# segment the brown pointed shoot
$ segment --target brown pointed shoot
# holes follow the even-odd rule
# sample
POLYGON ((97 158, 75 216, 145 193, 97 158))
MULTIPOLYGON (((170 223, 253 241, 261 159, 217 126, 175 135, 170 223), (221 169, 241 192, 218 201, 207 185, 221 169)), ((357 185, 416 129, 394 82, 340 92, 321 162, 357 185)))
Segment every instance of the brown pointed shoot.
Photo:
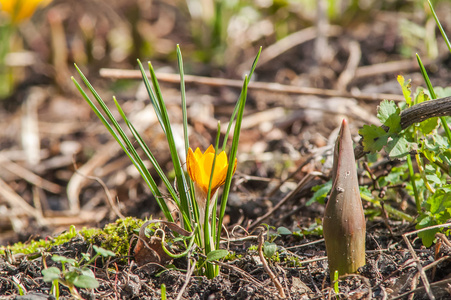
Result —
POLYGON ((361 200, 359 190, 354 152, 351 136, 348 126, 347 121, 343 120, 341 128, 335 145, 334 156, 334 161, 332 173, 332 188, 329 200, 327 204, 323 221, 323 233, 325 240, 330 272, 331 282, 333 281, 335 270, 337 270, 339 275, 356 273, 357 269, 365 264, 365 243, 366 227, 364 214, 361 200))

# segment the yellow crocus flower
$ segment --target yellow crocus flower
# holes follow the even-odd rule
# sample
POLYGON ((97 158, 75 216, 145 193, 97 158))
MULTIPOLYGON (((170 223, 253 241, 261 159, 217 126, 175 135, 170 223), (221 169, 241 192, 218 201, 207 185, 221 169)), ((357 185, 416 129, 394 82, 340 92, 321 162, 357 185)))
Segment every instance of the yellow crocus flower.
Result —
MULTIPOLYGON (((197 148, 194 153, 191 148, 188 149, 187 160, 187 170, 191 179, 194 183, 196 201, 199 209, 199 219, 201 223, 201 229, 203 233, 205 217, 208 220, 215 202, 214 199, 216 195, 218 188, 224 184, 226 179, 228 167, 229 166, 227 156, 224 151, 220 152, 216 157, 212 180, 211 191, 210 204, 207 211, 206 204, 209 186, 209 185, 215 152, 213 145, 210 145, 203 154, 199 148, 197 148)), ((213 239, 210 235, 210 245, 214 247, 213 239)), ((235 172, 237 160, 235 158, 233 173, 235 172)), ((208 221, 207 226, 211 226, 208 221)))
MULTIPOLYGON (((190 177, 197 186, 202 195, 198 195, 204 198, 206 198, 208 191, 215 151, 213 145, 212 144, 203 154, 198 147, 194 153, 191 148, 188 149, 187 162, 187 169, 190 177)), ((221 151, 216 157, 215 166, 212 179, 211 195, 214 195, 218 188, 225 183, 228 167, 228 160, 225 151, 221 151)), ((235 164, 233 172, 235 172, 236 166, 236 159, 235 164)))
POLYGON ((0 0, 0 10, 5 12, 10 15, 11 21, 13 23, 18 23, 26 19, 30 18, 38 7, 43 7, 49 4, 53 0, 0 0))

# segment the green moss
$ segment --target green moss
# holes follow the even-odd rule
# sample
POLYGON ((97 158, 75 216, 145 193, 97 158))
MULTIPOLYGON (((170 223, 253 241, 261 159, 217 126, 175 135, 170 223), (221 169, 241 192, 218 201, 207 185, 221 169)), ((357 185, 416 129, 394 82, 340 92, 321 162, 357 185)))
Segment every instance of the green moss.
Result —
POLYGON ((258 246, 256 245, 252 245, 250 246, 249 246, 248 250, 250 253, 253 252, 257 252, 258 250, 258 246))
POLYGON ((65 232, 54 238, 41 239, 36 241, 34 240, 24 243, 20 242, 10 246, 0 246, 0 255, 5 255, 5 251, 8 250, 13 254, 21 253, 26 254, 30 254, 38 252, 47 251, 52 247, 63 244, 68 242, 78 234, 82 236, 88 243, 97 245, 105 249, 110 250, 121 256, 128 256, 129 244, 130 239, 134 233, 138 233, 139 229, 144 222, 144 221, 130 217, 123 219, 118 219, 116 222, 108 224, 102 229, 94 228, 84 228, 77 232, 74 225, 70 226, 69 231, 65 232))
POLYGON ((120 256, 127 256, 129 249, 129 242, 133 234, 137 234, 140 228, 144 221, 130 217, 123 219, 119 219, 114 223, 107 224, 103 229, 89 229, 83 228, 79 233, 85 238, 88 243, 99 245, 103 248, 114 252, 120 256))
POLYGON ((237 253, 233 251, 229 251, 229 253, 224 257, 224 261, 231 261, 242 258, 242 255, 240 254, 235 254, 237 253))
POLYGON ((287 267, 302 267, 302 263, 301 259, 295 256, 290 255, 286 255, 284 262, 285 261, 287 265, 287 267))
POLYGON ((11 251, 11 254, 23 253, 24 254, 30 254, 50 249, 52 246, 64 244, 64 243, 68 242, 77 235, 77 230, 76 232, 75 226, 71 225, 69 231, 65 232, 54 238, 49 237, 45 239, 41 239, 36 241, 35 240, 25 243, 20 242, 10 246, 0 246, 0 254, 3 255, 5 254, 5 250, 11 251))

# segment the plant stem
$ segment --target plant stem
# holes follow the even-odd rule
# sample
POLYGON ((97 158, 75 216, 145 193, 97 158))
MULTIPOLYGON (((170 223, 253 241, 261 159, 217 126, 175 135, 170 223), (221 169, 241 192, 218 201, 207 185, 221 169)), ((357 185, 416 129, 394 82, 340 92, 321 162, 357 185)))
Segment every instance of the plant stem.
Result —
MULTIPOLYGON (((414 217, 413 217, 394 208, 389 205, 385 204, 384 203, 384 207, 385 211, 391 214, 409 222, 413 222, 415 221, 414 217)), ((380 207, 381 206, 380 202, 363 193, 360 193, 360 195, 363 201, 364 200, 370 202, 376 206, 380 207)))
POLYGON ((435 189, 431 186, 430 185, 426 177, 425 172, 423 167, 423 163, 418 153, 414 155, 417 163, 420 175, 423 180, 425 184, 425 187, 433 194, 435 193, 435 189))
POLYGON ((414 174, 412 162, 410 155, 411 154, 407 155, 407 163, 409 171, 409 175, 410 179, 414 194, 417 211, 419 213, 421 210, 421 202, 416 185, 414 177, 414 174))

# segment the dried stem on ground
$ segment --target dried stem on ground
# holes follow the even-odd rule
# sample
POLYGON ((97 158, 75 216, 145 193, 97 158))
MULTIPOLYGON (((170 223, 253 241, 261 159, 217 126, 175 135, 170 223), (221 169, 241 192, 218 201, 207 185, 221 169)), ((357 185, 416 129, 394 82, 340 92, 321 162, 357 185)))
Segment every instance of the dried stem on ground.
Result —
POLYGON ((305 176, 304 177, 298 184, 294 190, 293 190, 288 194, 280 201, 270 210, 265 214, 262 216, 258 218, 249 226, 248 230, 252 230, 253 229, 257 226, 259 225, 270 216, 284 204, 295 196, 303 187, 307 185, 307 183, 314 179, 315 177, 324 175, 320 172, 319 172, 313 171, 315 172, 311 172, 305 176))
MULTIPOLYGON (((388 99, 396 101, 404 101, 404 97, 402 95, 377 93, 373 94, 342 92, 335 90, 314 88, 310 87, 302 87, 290 85, 285 85, 277 83, 257 82, 250 82, 248 88, 250 90, 259 90, 271 92, 291 94, 314 95, 328 97, 335 97, 352 98, 369 101, 380 101, 384 99, 388 99)), ((186 83, 194 83, 217 87, 225 87, 223 86, 238 88, 242 88, 242 81, 238 80, 205 77, 192 75, 184 75, 184 79, 186 83)), ((141 73, 135 70, 113 69, 104 68, 100 70, 101 77, 120 79, 141 79, 141 73)), ((179 83, 180 81, 180 76, 176 74, 160 73, 156 73, 157 78, 160 82, 179 83)))
POLYGON ((269 267, 267 262, 263 254, 263 250, 262 249, 264 241, 263 234, 261 231, 258 237, 258 250, 259 256, 265 270, 268 274, 279 292, 279 294, 281 298, 286 298, 285 293, 283 288, 276 276, 274 274, 269 267))

